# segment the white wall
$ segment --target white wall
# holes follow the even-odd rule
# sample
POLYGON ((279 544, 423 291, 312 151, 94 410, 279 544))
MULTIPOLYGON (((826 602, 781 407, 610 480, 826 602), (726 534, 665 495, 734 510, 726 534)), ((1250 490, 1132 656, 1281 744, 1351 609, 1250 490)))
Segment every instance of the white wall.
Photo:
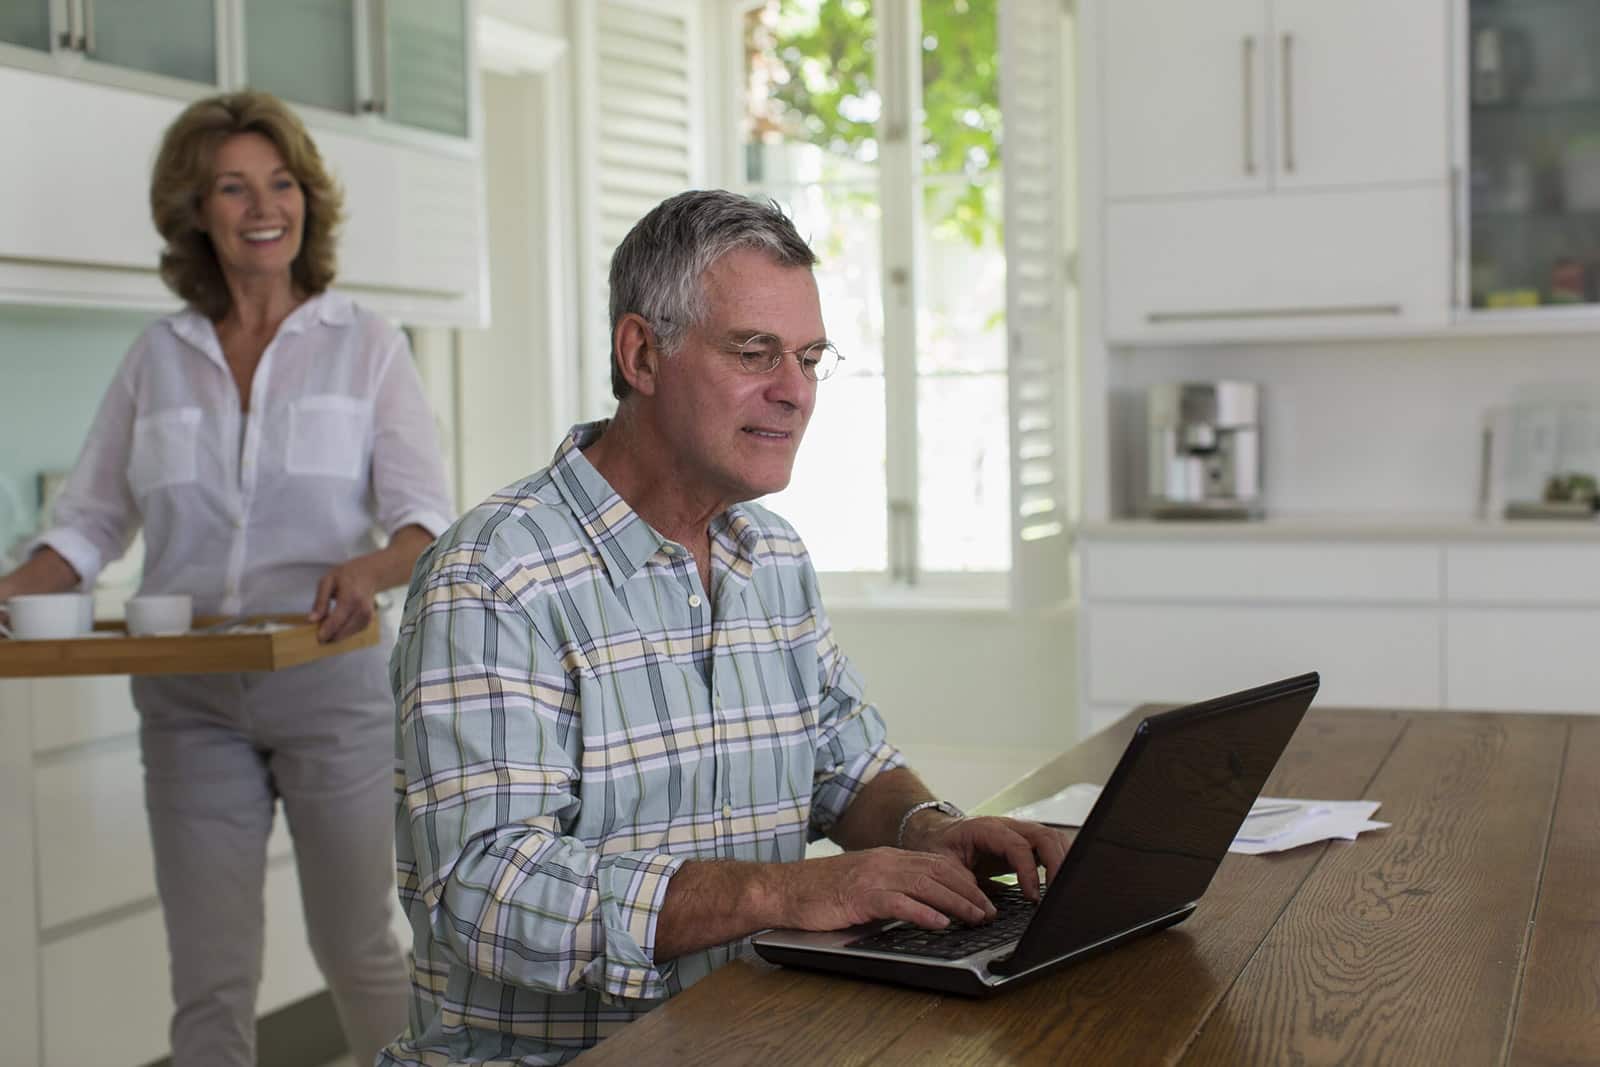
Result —
POLYGON ((1076 737, 1074 662, 1076 642, 1071 614, 1042 618, 1002 611, 877 609, 835 606, 829 610, 838 641, 865 679, 867 696, 879 707, 897 744, 1016 748, 1038 747, 1043 751, 1068 747, 1076 737))
POLYGON ((1516 386, 1534 383, 1585 383, 1590 390, 1600 384, 1600 339, 1592 335, 1528 336, 1112 350, 1106 373, 1111 390, 1110 505, 1113 514, 1131 514, 1143 486, 1143 387, 1157 382, 1230 378, 1262 383, 1265 496, 1269 513, 1409 512, 1461 518, 1474 514, 1479 494, 1481 435, 1485 410, 1510 402, 1516 386))

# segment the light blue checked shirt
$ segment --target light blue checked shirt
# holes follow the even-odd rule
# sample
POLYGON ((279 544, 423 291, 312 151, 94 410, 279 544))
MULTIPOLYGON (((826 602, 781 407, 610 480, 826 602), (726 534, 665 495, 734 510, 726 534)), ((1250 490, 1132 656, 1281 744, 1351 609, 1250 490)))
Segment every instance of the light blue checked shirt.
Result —
POLYGON ((603 431, 598 423, 576 427, 547 469, 492 496, 449 529, 418 563, 390 670, 398 713, 397 857, 401 899, 411 918, 416 956, 409 1031, 379 1059, 383 1064, 561 1063, 733 958, 738 943, 662 961, 654 959, 657 921, 670 878, 688 858, 800 861, 807 841, 825 835, 867 781, 902 762, 830 630, 808 554, 792 527, 759 505, 737 504, 711 526, 712 600, 686 550, 652 530, 611 488, 579 450, 603 431))

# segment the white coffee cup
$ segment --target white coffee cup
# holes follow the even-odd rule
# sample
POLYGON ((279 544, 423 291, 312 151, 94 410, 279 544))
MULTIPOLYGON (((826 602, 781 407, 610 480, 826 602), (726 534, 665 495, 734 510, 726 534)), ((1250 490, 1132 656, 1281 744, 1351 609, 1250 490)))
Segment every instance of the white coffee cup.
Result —
POLYGON ((60 593, 56 594, 26 594, 13 597, 4 605, 10 618, 9 626, 0 623, 0 635, 21 640, 67 639, 81 636, 89 631, 85 621, 92 613, 92 597, 86 594, 60 593))
POLYGON ((192 598, 187 595, 141 595, 129 599, 124 607, 128 634, 138 636, 170 635, 186 633, 190 629, 192 621, 192 598))

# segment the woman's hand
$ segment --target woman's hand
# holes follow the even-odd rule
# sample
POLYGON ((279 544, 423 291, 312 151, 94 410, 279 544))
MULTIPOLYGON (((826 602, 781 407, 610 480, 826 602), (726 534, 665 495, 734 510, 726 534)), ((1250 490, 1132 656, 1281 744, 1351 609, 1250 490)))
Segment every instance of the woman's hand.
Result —
POLYGON ((344 639, 360 632, 371 622, 376 610, 377 578, 368 561, 370 557, 358 557, 330 569, 319 581, 311 610, 308 616, 309 620, 320 624, 317 635, 319 642, 328 643, 344 639))

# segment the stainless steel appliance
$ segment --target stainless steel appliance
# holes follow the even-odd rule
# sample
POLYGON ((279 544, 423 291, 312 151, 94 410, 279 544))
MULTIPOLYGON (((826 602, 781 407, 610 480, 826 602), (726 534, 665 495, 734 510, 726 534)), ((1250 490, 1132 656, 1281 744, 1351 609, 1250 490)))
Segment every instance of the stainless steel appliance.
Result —
POLYGON ((1154 518, 1253 518, 1262 515, 1260 387, 1251 383, 1220 381, 1160 384, 1149 388, 1147 395, 1148 457, 1148 512, 1154 518))

